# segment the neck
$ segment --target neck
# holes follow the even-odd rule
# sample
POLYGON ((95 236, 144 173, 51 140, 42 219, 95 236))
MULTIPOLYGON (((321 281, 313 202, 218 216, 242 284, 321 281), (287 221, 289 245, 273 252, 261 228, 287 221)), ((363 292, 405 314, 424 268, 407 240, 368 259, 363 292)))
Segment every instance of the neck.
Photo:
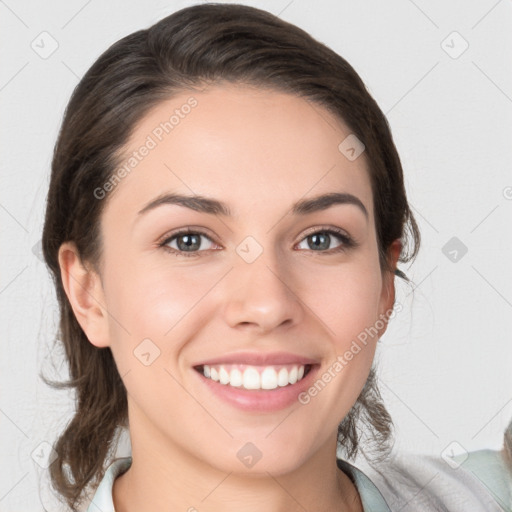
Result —
POLYGON ((347 475, 336 466, 335 451, 318 454, 290 473, 273 475, 269 472, 248 475, 234 472, 223 472, 207 464, 175 451, 172 456, 164 456, 132 446, 132 465, 126 472, 115 480, 113 488, 113 498, 116 512, 133 512, 144 510, 155 512, 174 510, 193 512, 255 512, 263 510, 270 512, 303 512, 307 510, 362 512, 363 508, 356 488, 347 475))

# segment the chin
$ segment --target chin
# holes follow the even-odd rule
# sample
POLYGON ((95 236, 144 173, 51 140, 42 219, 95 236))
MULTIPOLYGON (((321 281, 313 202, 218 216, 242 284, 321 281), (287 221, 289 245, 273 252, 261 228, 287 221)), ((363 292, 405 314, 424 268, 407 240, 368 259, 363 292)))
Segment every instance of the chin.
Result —
POLYGON ((304 449, 304 444, 296 445, 292 443, 279 441, 278 446, 274 443, 267 440, 259 442, 243 441, 232 441, 233 446, 230 450, 227 446, 223 455, 219 454, 211 454, 208 458, 211 465, 224 472, 256 477, 268 477, 268 473, 275 476, 288 474, 298 469, 306 461, 307 453, 304 449))

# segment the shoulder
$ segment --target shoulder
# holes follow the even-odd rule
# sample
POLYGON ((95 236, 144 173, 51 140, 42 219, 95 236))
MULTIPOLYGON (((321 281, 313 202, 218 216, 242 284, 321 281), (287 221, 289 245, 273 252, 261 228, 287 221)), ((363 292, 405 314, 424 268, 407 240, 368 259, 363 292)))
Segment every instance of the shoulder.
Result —
POLYGON ((409 512, 421 510, 432 511, 461 512, 465 511, 478 512, 512 512, 512 470, 506 463, 504 452, 492 450, 480 450, 453 457, 445 458, 407 453, 394 454, 387 461, 370 465, 366 463, 360 466, 382 494, 391 509, 409 512))
POLYGON ((114 480, 128 469, 131 465, 132 461, 132 457, 124 457, 116 459, 108 466, 100 483, 96 490, 92 499, 87 508, 87 512, 115 512, 112 493, 114 480))

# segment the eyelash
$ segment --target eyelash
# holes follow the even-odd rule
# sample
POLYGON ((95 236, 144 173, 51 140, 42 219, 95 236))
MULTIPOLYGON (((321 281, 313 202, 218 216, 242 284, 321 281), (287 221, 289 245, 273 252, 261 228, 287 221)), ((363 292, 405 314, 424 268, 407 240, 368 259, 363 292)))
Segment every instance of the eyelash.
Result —
MULTIPOLYGON (((316 230, 308 233, 298 242, 300 243, 307 238, 316 234, 326 234, 333 235, 339 238, 342 243, 336 248, 325 251, 315 251, 310 249, 309 252, 321 253, 330 255, 348 250, 357 246, 357 243, 343 231, 333 228, 320 228, 316 230)), ((206 250, 192 251, 190 252, 177 250, 166 245, 181 235, 200 235, 208 238, 211 242, 216 243, 207 233, 198 229, 196 230, 186 228, 173 233, 169 236, 166 235, 163 241, 159 242, 157 246, 168 252, 177 256, 192 257, 197 257, 206 250)))

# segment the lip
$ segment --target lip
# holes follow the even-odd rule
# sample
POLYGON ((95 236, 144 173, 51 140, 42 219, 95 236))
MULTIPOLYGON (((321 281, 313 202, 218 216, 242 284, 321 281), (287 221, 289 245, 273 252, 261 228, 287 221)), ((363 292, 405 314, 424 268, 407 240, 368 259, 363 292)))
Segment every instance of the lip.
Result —
MULTIPOLYGON (((279 411, 291 406, 294 404, 299 405, 298 396, 309 388, 312 384, 320 368, 320 364, 312 364, 308 373, 299 381, 293 385, 289 385, 271 390, 248 390, 221 383, 205 377, 199 370, 193 368, 193 372, 197 377, 201 383, 205 385, 211 394, 225 403, 245 412, 264 413, 269 413, 279 411)), ((225 358, 213 360, 217 361, 227 362, 225 358)), ((214 364, 223 364, 221 363, 211 363, 214 364)), ((278 364, 287 364, 282 362, 278 364)), ((239 357, 236 361, 240 361, 239 357)), ((297 362, 296 358, 293 362, 297 362)))
POLYGON ((207 365, 230 364, 242 364, 256 366, 285 365, 285 364, 316 365, 318 361, 307 357, 291 353, 283 352, 263 353, 243 352, 233 353, 198 362, 191 366, 195 367, 207 365))

